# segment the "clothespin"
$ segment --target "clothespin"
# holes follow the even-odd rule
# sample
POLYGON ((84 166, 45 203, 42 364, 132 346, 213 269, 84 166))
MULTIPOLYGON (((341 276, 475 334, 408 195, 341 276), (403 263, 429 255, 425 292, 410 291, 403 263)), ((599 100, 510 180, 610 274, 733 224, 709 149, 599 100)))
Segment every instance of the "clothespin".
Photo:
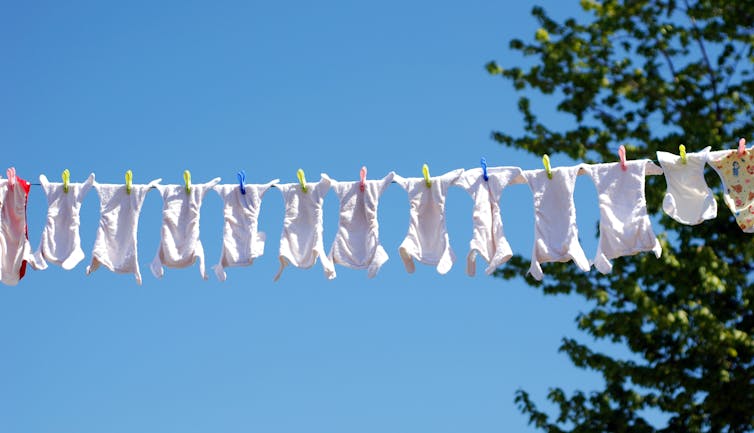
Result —
POLYGON ((365 188, 365 184, 367 172, 367 170, 366 166, 362 166, 361 170, 360 171, 360 191, 364 193, 365 188))
POLYGON ((299 168, 297 171, 297 176, 303 192, 307 193, 308 190, 306 185, 306 181, 305 174, 303 170, 299 168))
POLYGON ((549 155, 545 154, 542 159, 545 170, 549 179, 552 179, 552 172, 549 155))
POLYGON ((686 164, 687 162, 687 158, 685 145, 681 144, 679 147, 679 152, 682 164, 686 164))
POLYGON ((422 167, 422 171, 426 186, 429 188, 431 187, 431 183, 429 169, 427 164, 425 162, 422 167))
POLYGON ((132 189, 132 184, 133 174, 131 170, 127 170, 125 174, 125 180, 126 190, 127 194, 130 194, 132 189))
POLYGON ((68 193, 69 191, 69 187, 70 173, 68 169, 65 169, 62 173, 61 177, 63 182, 63 187, 64 193, 68 193))
POLYGON ((242 170, 237 173, 237 177, 239 182, 239 186, 241 194, 245 195, 246 194, 245 185, 245 176, 246 178, 245 172, 242 170))
POLYGON ((625 171, 627 170, 626 163, 626 150, 624 145, 620 145, 618 151, 620 161, 620 165, 622 170, 625 171))
POLYGON ((8 183, 9 187, 14 187, 16 183, 16 172, 14 167, 11 167, 7 169, 6 174, 8 179, 8 183))
POLYGON ((745 154, 746 150, 746 145, 745 147, 746 142, 745 138, 740 138, 738 146, 738 156, 742 156, 745 154))
POLYGON ((482 157, 480 161, 481 166, 483 171, 483 177, 485 181, 488 181, 489 179, 487 171, 487 165, 486 158, 482 157))
POLYGON ((191 192, 191 174, 189 170, 185 170, 183 174, 184 181, 186 194, 190 194, 191 192))

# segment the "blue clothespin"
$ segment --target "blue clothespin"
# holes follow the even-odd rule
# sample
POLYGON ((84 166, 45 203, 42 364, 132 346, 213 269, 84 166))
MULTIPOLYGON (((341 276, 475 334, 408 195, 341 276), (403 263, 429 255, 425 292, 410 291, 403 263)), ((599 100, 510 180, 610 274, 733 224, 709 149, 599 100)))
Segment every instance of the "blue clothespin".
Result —
POLYGON ((486 158, 482 157, 480 161, 483 172, 483 177, 485 181, 488 181, 489 179, 487 172, 487 165, 486 158))
POLYGON ((241 194, 245 195, 246 194, 245 185, 245 176, 246 178, 245 172, 242 170, 237 173, 241 194))

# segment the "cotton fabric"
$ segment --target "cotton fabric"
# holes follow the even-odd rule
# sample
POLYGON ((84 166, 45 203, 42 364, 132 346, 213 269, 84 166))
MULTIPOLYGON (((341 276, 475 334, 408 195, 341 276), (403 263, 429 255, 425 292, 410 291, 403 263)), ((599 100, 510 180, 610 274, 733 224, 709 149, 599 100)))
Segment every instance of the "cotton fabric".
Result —
POLYGON ((391 172, 381 180, 364 180, 364 191, 361 191, 361 182, 344 182, 332 181, 332 187, 340 201, 338 230, 329 255, 331 261, 335 264, 339 264, 354 269, 368 269, 368 278, 373 278, 388 259, 388 255, 380 243, 379 236, 379 227, 377 211, 380 196, 393 180, 395 174, 391 172))
POLYGON ((129 273, 133 274, 138 284, 142 283, 138 261, 137 246, 137 233, 139 216, 146 194, 162 180, 157 179, 145 185, 131 185, 131 194, 127 193, 125 185, 94 183, 94 187, 100 198, 100 219, 93 250, 91 263, 87 270, 88 276, 102 266, 116 273, 129 273))
POLYGON ((513 253, 504 233, 500 207, 499 203, 503 191, 508 185, 523 182, 521 175, 522 171, 519 167, 487 167, 488 180, 484 180, 482 168, 478 168, 464 171, 456 183, 468 192, 474 201, 474 205, 472 213, 473 225, 473 231, 470 243, 470 250, 467 257, 467 267, 466 271, 469 276, 474 276, 476 272, 476 258, 479 254, 488 264, 485 273, 489 275, 512 257, 513 253))
POLYGON ((657 151, 657 157, 664 173, 667 185, 667 191, 663 201, 663 209, 666 214, 678 222, 688 225, 696 225, 706 220, 715 218, 717 214, 717 203, 711 189, 707 186, 704 176, 704 168, 709 158, 710 146, 694 153, 687 153, 687 160, 685 165, 679 156, 667 152, 657 151))
POLYGON ((95 175, 91 173, 84 183, 68 183, 68 193, 65 192, 63 183, 51 183, 43 173, 39 178, 41 187, 47 197, 48 207, 46 224, 43 230, 39 246, 31 263, 35 269, 42 270, 48 268, 48 262, 60 266, 65 270, 71 270, 86 257, 81 247, 80 230, 80 211, 83 200, 91 188, 95 180, 95 175))
POLYGON ((445 217, 445 204, 448 188, 455 183, 464 170, 459 169, 431 178, 431 187, 427 186, 424 178, 404 178, 396 174, 394 180, 407 191, 410 205, 408 233, 398 249, 407 272, 411 273, 415 272, 414 260, 429 265, 435 266, 439 274, 445 274, 451 269, 455 259, 455 255, 450 246, 445 217))
POLYGON ((535 217, 535 224, 534 244, 529 272, 536 280, 542 280, 544 275, 540 264, 548 262, 566 262, 572 260, 584 273, 590 269, 590 265, 578 240, 578 229, 576 221, 576 213, 573 195, 576 179, 579 173, 583 169, 581 165, 571 167, 560 167, 551 169, 553 179, 549 179, 545 170, 527 170, 522 172, 522 176, 526 181, 532 191, 535 217))
POLYGON ((154 276, 161 279, 164 275, 164 266, 177 269, 190 266, 198 261, 200 274, 203 279, 209 279, 205 270, 204 251, 200 238, 200 210, 205 195, 219 182, 221 178, 215 178, 209 182, 200 184, 192 184, 188 193, 185 185, 157 185, 156 188, 161 194, 163 201, 161 239, 157 253, 150 267, 154 276))
POLYGON ((33 260, 27 234, 28 230, 27 224, 26 209, 30 185, 26 180, 16 177, 15 184, 11 185, 9 180, 0 180, 0 269, 0 280, 7 285, 16 285, 25 275, 27 263, 33 260))
POLYGON ((597 253, 594 262, 596 269, 604 274, 610 273, 612 269, 611 259, 651 250, 659 259, 662 250, 661 246, 653 231, 647 210, 645 194, 645 175, 663 175, 662 169, 648 160, 631 160, 625 162, 626 170, 622 168, 620 163, 612 163, 588 165, 583 166, 594 182, 599 197, 600 219, 600 235, 597 253))
POLYGON ((737 150, 728 150, 711 152, 709 163, 717 173, 723 182, 724 201, 733 214, 741 230, 747 233, 754 233, 754 149, 746 149, 743 155, 739 156, 737 150))
POLYGON ((322 264, 325 275, 328 279, 333 279, 337 276, 334 267, 324 250, 323 241, 323 206, 324 198, 330 187, 332 180, 325 174, 321 174, 321 181, 314 183, 307 183, 307 192, 303 191, 299 183, 280 184, 275 186, 280 190, 285 202, 285 214, 280 243, 279 258, 281 266, 274 280, 278 280, 286 266, 291 265, 304 269, 311 268, 319 257, 322 264))
POLYGON ((265 233, 258 230, 258 223, 262 200, 265 193, 273 185, 279 183, 279 178, 264 184, 244 185, 245 194, 242 195, 239 184, 217 185, 213 188, 223 200, 223 213, 224 217, 223 234, 223 246, 219 263, 213 267, 215 274, 220 281, 225 281, 227 277, 225 268, 251 265, 255 259, 263 255, 266 237, 265 233))

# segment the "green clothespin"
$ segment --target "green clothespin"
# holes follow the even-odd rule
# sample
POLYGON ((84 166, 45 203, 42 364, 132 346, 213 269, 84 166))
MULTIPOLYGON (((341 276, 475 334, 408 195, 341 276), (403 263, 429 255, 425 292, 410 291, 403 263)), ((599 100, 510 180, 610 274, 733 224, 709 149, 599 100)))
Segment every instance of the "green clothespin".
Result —
POLYGON ((297 171, 297 177, 301 186, 302 191, 306 194, 308 190, 306 184, 306 180, 304 171, 300 168, 297 171))
POLYGON ((126 190, 127 194, 130 194, 132 189, 132 184, 133 174, 131 170, 127 170, 125 174, 126 190))
POLYGON ((429 169, 427 164, 425 162, 422 167, 422 171, 426 186, 429 188, 431 187, 431 183, 429 169))
POLYGON ((189 170, 185 170, 183 174, 184 181, 185 183, 185 187, 186 193, 187 195, 191 193, 191 175, 189 170))
POLYGON ((552 172, 549 155, 545 154, 542 159, 548 178, 548 179, 552 179, 552 172))
POLYGON ((69 193, 69 187, 70 173, 68 169, 65 169, 62 173, 61 177, 63 182, 63 189, 65 193, 69 193))

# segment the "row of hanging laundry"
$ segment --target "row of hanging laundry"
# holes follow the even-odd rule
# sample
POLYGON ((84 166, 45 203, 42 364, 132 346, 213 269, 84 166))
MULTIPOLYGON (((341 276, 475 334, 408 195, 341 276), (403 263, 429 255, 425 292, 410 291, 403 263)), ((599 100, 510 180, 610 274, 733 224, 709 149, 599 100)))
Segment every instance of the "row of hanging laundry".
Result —
POLYGON ((455 260, 445 222, 445 199, 449 186, 460 186, 473 198, 473 234, 467 259, 467 274, 474 276, 477 254, 487 262, 486 274, 490 274, 513 256, 505 236, 499 203, 503 190, 511 184, 526 183, 532 191, 535 214, 535 237, 529 274, 540 281, 543 277, 541 263, 572 261, 585 272, 593 265, 602 273, 610 273, 612 259, 651 250, 659 258, 662 249, 652 229, 645 202, 645 176, 664 174, 668 185, 662 209, 682 224, 694 225, 717 216, 717 203, 702 174, 708 162, 724 181, 724 199, 744 232, 754 232, 754 150, 747 149, 742 138, 738 150, 711 151, 708 147, 699 152, 687 154, 681 145, 680 156, 665 152, 656 152, 661 168, 648 159, 626 161, 624 146, 619 149, 620 162, 551 168, 548 155, 543 156, 544 169, 526 170, 516 167, 488 167, 483 158, 481 169, 458 169, 432 178, 425 163, 422 178, 404 178, 392 172, 378 180, 366 180, 366 168, 362 168, 360 181, 340 182, 322 173, 319 182, 307 182, 302 169, 297 172, 299 183, 279 183, 278 178, 264 184, 245 184, 245 175, 239 172, 239 184, 219 184, 219 177, 203 184, 192 184, 189 171, 184 172, 185 185, 160 185, 160 178, 146 184, 132 184, 133 174, 128 170, 125 185, 98 183, 92 173, 84 183, 71 183, 68 169, 63 172, 63 183, 49 182, 44 174, 38 178, 48 200, 48 214, 38 250, 32 253, 28 239, 26 205, 31 184, 17 176, 12 168, 7 171, 8 179, 0 179, 0 281, 13 286, 24 276, 27 261, 34 269, 46 270, 49 261, 69 271, 84 259, 79 232, 79 212, 84 197, 93 186, 100 197, 100 219, 88 274, 103 266, 116 273, 132 273, 141 285, 137 251, 137 220, 147 192, 157 188, 163 199, 161 237, 158 253, 149 267, 157 278, 163 277, 164 267, 183 268, 198 262, 201 275, 206 280, 203 246, 199 238, 200 207, 207 191, 215 190, 223 200, 224 224, 221 260, 213 269, 221 282, 226 279, 225 268, 250 265, 263 254, 266 236, 257 229, 262 197, 273 185, 284 194, 285 213, 279 249, 280 269, 275 277, 276 281, 287 265, 310 269, 319 258, 328 279, 336 278, 334 264, 366 270, 372 278, 389 257, 380 243, 377 213, 379 198, 390 183, 395 182, 407 191, 410 202, 409 230, 398 251, 408 273, 415 272, 415 260, 435 267, 440 274, 448 273, 455 260), (597 188, 600 212, 600 235, 596 257, 590 263, 579 243, 573 194, 577 175, 588 174, 597 188), (331 187, 340 200, 338 229, 329 255, 324 252, 322 201, 331 187))

